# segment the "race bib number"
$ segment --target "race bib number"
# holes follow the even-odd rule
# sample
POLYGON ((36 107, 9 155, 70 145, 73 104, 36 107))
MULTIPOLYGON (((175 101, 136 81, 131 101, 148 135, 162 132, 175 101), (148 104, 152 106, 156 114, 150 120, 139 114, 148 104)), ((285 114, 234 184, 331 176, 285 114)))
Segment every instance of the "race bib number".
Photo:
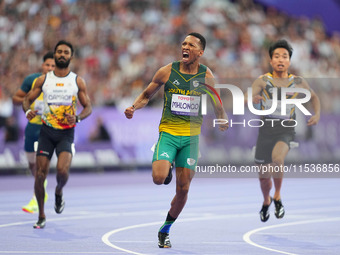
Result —
POLYGON ((199 112, 200 104, 200 97, 196 96, 188 96, 176 94, 172 95, 171 107, 171 111, 172 113, 177 115, 194 116, 198 116, 199 112))
POLYGON ((72 103, 72 93, 69 92, 71 91, 61 89, 59 90, 55 89, 48 93, 47 94, 47 103, 50 105, 71 105, 72 103))

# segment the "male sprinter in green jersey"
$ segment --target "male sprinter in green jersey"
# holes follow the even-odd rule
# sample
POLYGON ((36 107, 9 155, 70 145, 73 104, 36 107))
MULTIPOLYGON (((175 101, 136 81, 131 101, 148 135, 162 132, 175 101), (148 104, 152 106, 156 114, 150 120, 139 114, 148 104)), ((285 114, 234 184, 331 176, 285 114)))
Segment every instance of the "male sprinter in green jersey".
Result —
MULTIPOLYGON (((42 125, 41 116, 43 109, 43 92, 35 101, 31 106, 31 110, 37 113, 36 117, 29 121, 26 126, 25 130, 24 147, 29 165, 29 168, 33 176, 35 176, 36 168, 36 154, 34 148, 34 143, 38 141, 40 130, 42 125)), ((40 76, 54 70, 55 66, 54 53, 51 51, 45 54, 43 58, 43 62, 41 68, 43 73, 34 73, 27 76, 24 80, 21 86, 14 95, 12 99, 15 105, 20 105, 24 102, 24 97, 32 90, 35 84, 36 79, 40 76)), ((28 204, 23 206, 22 209, 24 212, 33 213, 38 211, 38 207, 37 200, 34 194, 33 197, 28 204)), ((45 192, 45 203, 48 197, 47 192, 45 192)), ((47 179, 44 185, 47 186, 47 179)))
MULTIPOLYGON (((157 71, 148 87, 136 98, 133 105, 125 110, 125 114, 128 119, 132 118, 135 110, 140 109, 146 106, 152 96, 164 85, 164 107, 162 116, 159 127, 159 139, 156 145, 153 158, 152 169, 153 182, 158 185, 164 184, 166 179, 170 172, 171 163, 175 160, 176 172, 176 194, 173 199, 165 222, 161 227, 158 233, 158 246, 161 248, 171 248, 171 244, 169 238, 169 231, 171 226, 180 214, 186 203, 190 184, 195 172, 194 171, 197 164, 199 136, 201 130, 202 118, 200 110, 196 108, 189 112, 185 112, 182 106, 187 102, 199 102, 200 97, 204 91, 204 85, 199 85, 196 83, 195 89, 190 90, 190 83, 195 79, 207 81, 210 80, 213 87, 213 75, 210 69, 199 63, 200 58, 204 52, 206 41, 204 37, 198 33, 189 33, 182 43, 182 60, 171 63, 161 68, 157 71)), ((221 104, 215 104, 214 108, 217 118, 222 119, 228 119, 221 104)), ((223 131, 230 127, 227 123, 218 127, 223 131)), ((214 95, 214 96, 218 102, 218 96, 214 95)))

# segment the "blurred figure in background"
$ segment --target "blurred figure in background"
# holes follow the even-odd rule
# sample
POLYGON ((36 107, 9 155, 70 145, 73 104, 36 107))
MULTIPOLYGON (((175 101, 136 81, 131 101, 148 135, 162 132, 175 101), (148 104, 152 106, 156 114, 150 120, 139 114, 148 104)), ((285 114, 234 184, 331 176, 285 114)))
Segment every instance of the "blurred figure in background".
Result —
POLYGON ((19 137, 19 128, 15 116, 11 116, 6 119, 5 127, 6 127, 5 139, 5 143, 16 142, 18 141, 19 137))
POLYGON ((106 128, 101 117, 99 116, 96 121, 96 125, 90 135, 90 140, 91 142, 100 141, 110 141, 111 139, 109 133, 106 128))
POLYGON ((18 139, 18 127, 16 121, 12 115, 13 115, 13 104, 9 95, 8 91, 0 86, 0 129, 4 128, 3 137, 5 143, 15 141, 18 139))
MULTIPOLYGON (((25 129, 24 148, 29 165, 29 168, 33 176, 35 176, 36 168, 36 153, 34 149, 34 143, 38 141, 39 136, 41 127, 42 126, 41 115, 43 111, 43 93, 41 93, 39 97, 35 100, 30 109, 35 112, 36 112, 36 116, 28 122, 25 129)), ((34 73, 26 77, 23 82, 21 86, 12 98, 15 105, 22 105, 24 98, 34 87, 36 79, 43 74, 45 74, 50 71, 53 71, 55 67, 55 64, 53 52, 47 52, 43 57, 43 62, 41 66, 42 73, 34 73)), ((29 213, 33 213, 38 211, 38 205, 34 194, 33 197, 28 204, 23 206, 22 210, 29 213)), ((45 193, 45 203, 48 197, 47 193, 45 193)), ((45 182, 45 187, 46 189, 47 182, 45 182)))

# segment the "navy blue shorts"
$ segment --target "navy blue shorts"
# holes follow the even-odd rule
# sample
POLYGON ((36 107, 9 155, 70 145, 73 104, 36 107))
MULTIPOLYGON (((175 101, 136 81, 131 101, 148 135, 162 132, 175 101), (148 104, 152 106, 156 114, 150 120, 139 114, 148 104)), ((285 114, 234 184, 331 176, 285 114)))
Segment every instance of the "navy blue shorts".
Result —
POLYGON ((37 124, 33 124, 29 122, 26 127, 25 130, 24 149, 27 152, 34 152, 34 144, 39 138, 40 132, 42 125, 37 124))

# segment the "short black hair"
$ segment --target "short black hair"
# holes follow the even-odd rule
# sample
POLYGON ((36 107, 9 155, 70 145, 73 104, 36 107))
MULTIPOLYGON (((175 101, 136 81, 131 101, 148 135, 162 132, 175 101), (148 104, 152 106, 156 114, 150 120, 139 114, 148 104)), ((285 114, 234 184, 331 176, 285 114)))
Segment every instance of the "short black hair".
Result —
POLYGON ((290 59, 291 57, 293 52, 293 48, 292 47, 286 40, 283 39, 279 40, 272 44, 269 48, 269 53, 271 60, 273 56, 273 52, 278 48, 282 48, 286 49, 289 53, 290 59))
POLYGON ((74 52, 72 44, 69 42, 64 40, 60 40, 56 45, 54 50, 54 54, 55 53, 58 46, 61 45, 67 45, 71 50, 71 55, 73 55, 73 51, 74 52))
POLYGON ((203 50, 205 50, 206 44, 206 39, 200 34, 196 32, 191 32, 193 33, 190 33, 186 36, 193 36, 199 39, 203 50))
POLYGON ((48 59, 54 59, 54 53, 51 51, 47 52, 43 57, 43 62, 44 62, 48 59))

